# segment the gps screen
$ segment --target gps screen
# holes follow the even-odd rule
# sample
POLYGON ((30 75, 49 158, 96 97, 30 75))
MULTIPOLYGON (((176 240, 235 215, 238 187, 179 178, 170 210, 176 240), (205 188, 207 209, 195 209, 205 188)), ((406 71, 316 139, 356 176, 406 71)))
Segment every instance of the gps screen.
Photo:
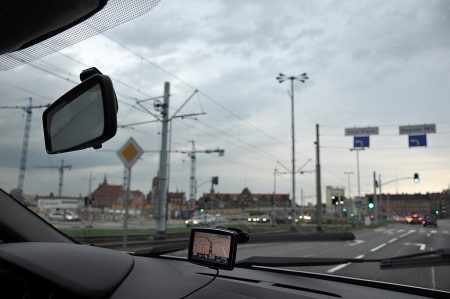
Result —
POLYGON ((222 230, 218 230, 210 229, 209 231, 203 230, 194 230, 191 237, 191 246, 189 256, 189 260, 193 261, 193 262, 207 266, 225 269, 234 267, 234 260, 235 242, 233 232, 226 232, 222 230))

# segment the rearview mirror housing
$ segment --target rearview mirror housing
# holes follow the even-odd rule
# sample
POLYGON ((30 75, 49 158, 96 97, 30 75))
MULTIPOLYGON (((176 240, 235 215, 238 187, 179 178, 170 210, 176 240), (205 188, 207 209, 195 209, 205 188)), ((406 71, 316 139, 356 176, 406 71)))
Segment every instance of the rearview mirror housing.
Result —
POLYGON ((100 148, 104 142, 115 136, 117 129, 117 111, 118 109, 117 100, 112 82, 108 76, 100 74, 96 74, 88 78, 58 99, 43 112, 43 124, 46 149, 47 153, 52 154, 75 151, 91 147, 96 148, 100 148))

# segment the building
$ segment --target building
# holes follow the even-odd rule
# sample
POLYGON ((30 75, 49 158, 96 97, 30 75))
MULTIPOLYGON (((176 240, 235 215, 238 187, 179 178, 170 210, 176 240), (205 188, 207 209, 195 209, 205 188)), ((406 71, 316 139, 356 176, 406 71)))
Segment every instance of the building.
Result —
MULTIPOLYGON (((108 184, 107 179, 105 174, 104 180, 92 193, 92 206, 99 209, 109 208, 122 209, 124 200, 124 191, 122 185, 112 185, 108 184)), ((136 209, 143 209, 147 202, 146 197, 141 191, 137 190, 130 190, 130 203, 129 208, 136 209)))
POLYGON ((52 193, 48 196, 44 196, 36 195, 34 198, 37 208, 42 211, 49 210, 57 209, 80 210, 84 209, 85 205, 85 199, 81 197, 55 197, 52 193))
POLYGON ((267 208, 272 207, 273 198, 275 200, 275 207, 289 207, 290 203, 289 194, 275 194, 275 198, 272 193, 252 193, 248 188, 244 188, 241 193, 204 193, 202 197, 197 202, 197 207, 208 207, 208 209, 234 209, 257 208, 267 208))
POLYGON ((447 208, 450 201, 450 194, 449 190, 445 190, 440 193, 412 194, 385 194, 377 195, 378 200, 375 202, 373 194, 365 195, 365 203, 362 210, 364 215, 368 215, 372 211, 367 207, 370 201, 374 202, 376 209, 376 204, 378 204, 380 213, 386 216, 395 216, 393 215, 405 216, 412 213, 416 213, 424 215, 429 214, 435 214, 436 212, 444 217, 446 217, 448 213, 447 208))

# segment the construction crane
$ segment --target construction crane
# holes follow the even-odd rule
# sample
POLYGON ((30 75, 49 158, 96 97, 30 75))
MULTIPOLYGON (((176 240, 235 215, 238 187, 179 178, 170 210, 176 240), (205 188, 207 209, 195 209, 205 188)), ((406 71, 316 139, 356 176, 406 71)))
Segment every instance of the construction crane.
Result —
POLYGON ((194 203, 196 199, 197 190, 196 169, 196 154, 201 153, 211 154, 212 153, 218 153, 220 157, 224 155, 224 150, 219 148, 215 149, 200 150, 196 150, 195 146, 195 142, 192 140, 188 142, 192 143, 192 149, 189 151, 174 151, 177 152, 186 154, 190 157, 191 161, 190 176, 189 198, 190 202, 194 203))
POLYGON ((56 169, 59 171, 59 176, 58 193, 58 197, 60 197, 62 196, 63 184, 64 173, 65 169, 71 170, 72 166, 73 165, 64 164, 64 160, 62 158, 60 166, 35 166, 35 168, 39 168, 56 169))
POLYGON ((32 97, 28 97, 29 105, 25 106, 0 106, 0 109, 21 109, 25 111, 26 115, 24 134, 21 153, 19 171, 18 178, 17 187, 15 191, 20 197, 23 193, 23 188, 25 176, 28 150, 30 131, 31 127, 32 113, 33 109, 39 109, 48 107, 51 104, 41 105, 32 105, 32 97))

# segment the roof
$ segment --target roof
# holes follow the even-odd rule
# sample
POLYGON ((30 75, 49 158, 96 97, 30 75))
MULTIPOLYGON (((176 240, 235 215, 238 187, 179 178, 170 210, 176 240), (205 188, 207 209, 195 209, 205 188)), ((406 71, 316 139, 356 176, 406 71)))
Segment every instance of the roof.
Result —
POLYGON ((119 196, 122 192, 122 185, 115 185, 101 184, 92 194, 93 198, 95 196, 119 196))

